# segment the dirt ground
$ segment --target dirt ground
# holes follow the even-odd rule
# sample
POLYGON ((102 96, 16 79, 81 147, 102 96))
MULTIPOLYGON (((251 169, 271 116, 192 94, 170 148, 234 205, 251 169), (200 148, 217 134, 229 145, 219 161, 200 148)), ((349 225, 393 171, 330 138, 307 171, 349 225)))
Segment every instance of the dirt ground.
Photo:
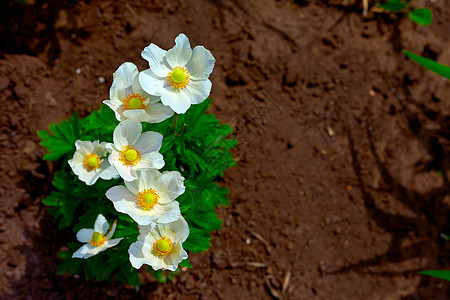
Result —
POLYGON ((270 0, 162 1, 86 1, 32 0, 26 6, 14 1, 2 1, 0 5, 0 196, 0 298, 5 299, 278 299, 448 299, 450 291, 447 282, 417 275, 418 270, 450 268, 450 244, 440 234, 450 232, 450 103, 449 82, 409 61, 401 52, 403 48, 450 65, 450 17, 447 0, 412 1, 412 7, 428 6, 434 11, 434 23, 427 27, 414 24, 403 14, 373 14, 363 19, 361 1, 274 1, 270 0), (143 286, 138 290, 116 283, 85 282, 83 278, 54 275, 59 260, 56 254, 67 242, 75 239, 75 232, 57 230, 57 225, 41 202, 51 188, 50 180, 58 165, 42 161, 44 151, 35 132, 78 111, 84 117, 97 108, 107 97, 114 70, 125 61, 135 62, 141 70, 149 67, 139 54, 151 41, 168 50, 180 32, 185 32, 193 46, 200 44, 211 50, 217 61, 212 77, 212 110, 221 120, 234 124, 240 145, 234 153, 239 165, 227 171, 223 182, 230 190, 230 207, 217 209, 224 222, 224 228, 216 232, 211 249, 205 253, 190 255, 194 268, 183 272, 168 284, 160 285, 148 274, 142 272, 143 286))

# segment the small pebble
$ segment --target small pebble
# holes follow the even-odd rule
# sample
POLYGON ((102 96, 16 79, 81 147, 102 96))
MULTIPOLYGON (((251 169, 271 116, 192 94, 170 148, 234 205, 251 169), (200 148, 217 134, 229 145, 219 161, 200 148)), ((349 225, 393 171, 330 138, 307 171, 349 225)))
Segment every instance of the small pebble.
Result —
POLYGON ((101 76, 98 77, 98 82, 101 84, 105 83, 106 79, 105 81, 105 77, 101 76))

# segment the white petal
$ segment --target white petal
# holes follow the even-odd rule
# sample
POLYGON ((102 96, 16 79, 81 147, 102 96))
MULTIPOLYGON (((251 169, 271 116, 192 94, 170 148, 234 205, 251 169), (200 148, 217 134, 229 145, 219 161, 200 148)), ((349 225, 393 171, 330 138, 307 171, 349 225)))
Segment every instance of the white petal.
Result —
POLYGON ((105 241, 106 248, 110 248, 115 246, 124 238, 117 238, 119 239, 114 239, 105 241))
POLYGON ((206 49, 202 46, 198 46, 193 49, 191 60, 190 58, 189 62, 185 65, 187 70, 193 78, 197 80, 200 79, 207 79, 211 73, 214 67, 215 59, 209 50, 206 49))
POLYGON ((107 143, 106 142, 105 147, 109 153, 117 152, 118 151, 116 147, 115 147, 113 143, 107 143))
POLYGON ((117 225, 117 221, 114 221, 112 227, 109 232, 106 236, 107 241, 108 240, 114 235, 117 225))
POLYGON ((187 87, 182 90, 187 96, 190 100, 192 104, 198 104, 204 101, 209 95, 211 90, 212 84, 210 80, 206 78, 206 80, 195 81, 193 80, 189 83, 187 87))
POLYGON ((88 185, 90 186, 94 184, 98 179, 99 178, 99 174, 94 171, 88 171, 83 167, 78 176, 79 179, 84 182, 88 185))
MULTIPOLYGON (((183 92, 187 87, 180 91, 173 87, 169 85, 159 90, 159 93, 161 97, 161 101, 164 105, 168 106, 177 113, 182 114, 186 112, 189 108, 191 104, 191 100, 187 94, 183 92)), ((193 82, 191 81, 188 86, 193 82)))
POLYGON ((138 171, 137 174, 138 179, 131 181, 125 181, 126 188, 132 193, 136 195, 139 193, 139 184, 140 172, 142 171, 138 171))
POLYGON ((153 214, 149 214, 149 213, 143 210, 142 210, 128 206, 129 210, 126 212, 135 222, 141 226, 145 226, 149 225, 157 220, 157 216, 153 214))
POLYGON ((151 152, 145 154, 141 156, 141 161, 139 161, 135 167, 135 170, 149 169, 154 168, 159 169, 163 168, 165 164, 163 156, 158 152, 151 152))
POLYGON ((75 258, 82 258, 86 259, 91 257, 106 249, 105 247, 96 247, 89 244, 85 244, 74 253, 72 257, 75 258))
POLYGON ((123 81, 123 87, 120 88, 125 88, 131 86, 132 86, 134 78, 138 75, 139 71, 136 65, 130 62, 125 62, 115 71, 114 76, 114 81, 119 80, 123 81))
POLYGON ((187 258, 188 256, 186 252, 181 246, 178 242, 174 247, 172 253, 168 256, 164 258, 164 262, 167 266, 166 270, 167 269, 173 271, 175 271, 177 268, 180 262, 187 258))
POLYGON ((89 257, 85 257, 88 252, 89 254, 89 252, 93 246, 88 244, 86 244, 81 247, 75 252, 73 253, 72 258, 87 258, 89 257), (89 247, 90 246, 92 247, 89 247))
POLYGON ((157 183, 162 185, 165 187, 165 191, 170 199, 173 200, 177 198, 177 197, 185 192, 184 179, 179 172, 175 171, 166 171, 162 173, 161 177, 157 179, 157 183))
POLYGON ((161 174, 158 170, 154 169, 147 169, 149 170, 145 170, 139 171, 140 177, 139 175, 138 187, 139 191, 141 191, 145 189, 154 188, 154 182, 155 182, 157 178, 161 176, 161 174))
MULTIPOLYGON (((150 235, 152 231, 156 233, 155 228, 157 226, 156 223, 151 223, 150 225, 146 226, 139 226, 139 233, 140 233, 139 237, 142 238, 140 237, 144 238, 150 235)), ((158 237, 159 239, 159 234, 158 237)))
POLYGON ((192 50, 190 46, 189 40, 185 35, 181 33, 176 37, 175 42, 175 46, 171 49, 167 51, 166 56, 167 61, 172 68, 179 66, 184 67, 191 58, 192 54, 192 50))
POLYGON ((102 245, 101 247, 96 247, 89 244, 87 245, 89 250, 84 254, 84 258, 86 259, 96 255, 101 252, 107 249, 107 248, 102 245))
POLYGON ((109 164, 108 160, 104 159, 103 159, 100 164, 99 169, 101 169, 101 171, 99 174, 100 178, 104 179, 105 180, 109 180, 113 178, 117 178, 120 176, 118 172, 115 167, 109 164))
POLYGON ((166 119, 171 117, 174 113, 174 111, 168 106, 166 106, 159 102, 147 105, 146 110, 147 114, 142 120, 143 122, 154 123, 158 123, 163 121, 166 119))
POLYGON ((102 214, 99 214, 95 222, 94 229, 94 231, 99 233, 104 234, 108 231, 109 227, 107 220, 105 218, 102 214))
MULTIPOLYGON (((140 84, 139 80, 139 76, 136 76, 133 81, 132 90, 132 92, 138 94, 147 99, 148 98, 151 96, 143 90, 140 84)), ((145 101, 144 103, 146 104, 145 101)))
POLYGON ((140 121, 147 116, 146 110, 142 109, 128 109, 123 112, 123 114, 126 118, 130 119, 134 119, 140 121))
POLYGON ((68 163, 70 166, 73 172, 78 176, 83 168, 82 163, 81 163, 74 158, 73 158, 69 160, 68 163))
POLYGON ((82 141, 78 140, 75 142, 76 150, 80 152, 84 157, 85 155, 93 152, 93 146, 92 142, 88 141, 82 141))
POLYGON ((118 124, 114 131, 114 137, 113 135, 114 145, 121 151, 125 146, 134 145, 138 139, 141 134, 142 130, 142 126, 140 122, 136 120, 130 119, 118 124))
POLYGON ((173 202, 166 204, 162 205, 156 205, 154 209, 157 217, 154 222, 163 223, 168 223, 173 222, 180 218, 181 214, 180 212, 179 203, 176 201, 171 201, 173 202))
POLYGON ((107 143, 105 142, 99 143, 99 141, 95 141, 96 145, 95 143, 94 151, 93 153, 101 157, 105 156, 107 154, 107 150, 106 150, 105 146, 107 143))
MULTIPOLYGON (((142 226, 146 226, 156 222, 157 223, 167 223, 175 221, 180 217, 180 211, 178 201, 174 201, 170 203, 163 205, 158 203, 154 208, 148 211, 142 210, 135 207, 131 207, 135 205, 134 204, 123 207, 127 209, 126 213, 137 223, 142 226)), ((117 209, 118 211, 122 210, 117 209)))
POLYGON ((163 137, 160 133, 155 132, 151 131, 147 131, 149 132, 144 132, 139 138, 135 144, 136 149, 140 151, 141 155, 143 155, 149 152, 153 152, 157 151, 161 148, 163 137))
POLYGON ((139 75, 139 81, 141 86, 144 91, 152 95, 159 95, 159 91, 163 88, 165 83, 167 74, 163 77, 160 77, 156 75, 149 69, 142 71, 139 75))
POLYGON ((94 230, 92 229, 80 229, 82 230, 78 231, 77 236, 76 234, 78 241, 79 241, 83 243, 89 243, 91 239, 94 232, 94 230))
POLYGON ((153 104, 159 102, 160 102, 160 98, 159 96, 149 95, 148 95, 146 99, 148 100, 148 104, 153 104))
POLYGON ((129 214, 131 217, 131 214, 137 214, 141 215, 143 214, 142 210, 138 208, 138 201, 137 203, 138 196, 135 195, 133 198, 125 198, 119 201, 114 201, 114 206, 117 211, 122 213, 129 214))
POLYGON ((126 181, 132 181, 136 179, 137 179, 136 173, 131 166, 128 166, 124 165, 119 161, 115 161, 114 164, 114 166, 121 177, 126 181))
POLYGON ((115 186, 111 188, 106 192, 106 197, 112 201, 114 203, 122 201, 135 201, 137 197, 138 196, 129 191, 126 187, 122 186, 115 186))
POLYGON ((108 100, 104 100, 103 103, 107 105, 114 111, 116 110, 118 106, 123 105, 123 103, 118 97, 114 96, 114 97, 108 100))
MULTIPOLYGON (((165 59, 166 51, 160 48, 156 45, 152 43, 143 50, 141 54, 143 58, 149 62, 150 68, 156 76, 165 77, 171 71, 165 59)), ((145 91, 144 85, 142 86, 145 91)))
POLYGON ((144 264, 145 258, 144 254, 142 253, 143 241, 139 240, 131 244, 129 250, 128 248, 129 258, 131 263, 134 268, 138 269, 144 264))
POLYGON ((159 228, 160 227, 161 232, 170 230, 174 232, 175 232, 175 239, 176 241, 180 240, 182 242, 181 243, 185 241, 189 235, 189 227, 187 223, 184 218, 184 217, 181 216, 177 221, 165 224, 158 224, 159 228))

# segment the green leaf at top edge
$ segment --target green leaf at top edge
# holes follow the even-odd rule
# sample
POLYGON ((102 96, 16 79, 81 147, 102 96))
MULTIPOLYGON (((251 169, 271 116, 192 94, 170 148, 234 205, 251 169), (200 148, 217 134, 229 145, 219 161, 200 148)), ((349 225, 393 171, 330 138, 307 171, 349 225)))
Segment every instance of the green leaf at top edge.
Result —
POLYGON ((388 10, 392 12, 397 12, 405 8, 407 4, 406 2, 397 0, 390 0, 386 2, 379 6, 385 10, 388 10))
POLYGON ((450 270, 429 270, 425 271, 420 271, 419 274, 430 276, 450 281, 450 270))
POLYGON ((420 8, 409 11, 408 14, 409 19, 417 24, 427 26, 431 24, 433 20, 433 17, 431 9, 424 7, 425 8, 420 8))
POLYGON ((431 71, 436 73, 439 75, 448 79, 450 79, 450 67, 447 66, 436 62, 432 60, 413 53, 404 49, 403 48, 403 53, 420 65, 431 71))

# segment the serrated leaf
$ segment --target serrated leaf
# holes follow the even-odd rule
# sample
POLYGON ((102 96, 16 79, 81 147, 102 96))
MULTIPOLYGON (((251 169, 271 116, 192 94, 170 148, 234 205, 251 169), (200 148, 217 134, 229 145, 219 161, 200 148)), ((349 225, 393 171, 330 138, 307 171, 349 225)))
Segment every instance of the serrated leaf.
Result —
POLYGON ((207 230, 207 231, 211 231, 221 229, 222 225, 222 220, 219 219, 217 214, 213 211, 208 211, 210 212, 196 212, 192 218, 191 221, 196 225, 201 228, 203 228, 207 230))
POLYGON ((55 123, 50 125, 49 126, 50 133, 44 130, 36 131, 41 140, 40 145, 44 146, 47 150, 47 152, 44 156, 45 160, 55 161, 67 154, 74 152, 75 148, 75 142, 82 134, 82 121, 78 118, 78 114, 74 113, 73 117, 69 117, 67 121, 63 120, 59 123, 55 123))
POLYGON ((115 117, 114 113, 108 106, 103 104, 99 110, 95 111, 89 116, 85 120, 85 130, 90 136, 90 140, 100 140, 104 142, 112 142, 112 136, 115 129, 119 122, 115 117))
POLYGON ((196 228, 190 228, 190 232, 189 236, 186 241, 182 244, 183 248, 191 252, 196 253, 200 253, 209 249, 211 245, 210 240, 210 235, 204 230, 196 228))
POLYGON ((432 60, 418 55, 404 49, 403 48, 403 53, 420 65, 431 71, 436 73, 441 76, 446 77, 444 78, 450 79, 450 67, 442 64, 440 64, 432 60))

